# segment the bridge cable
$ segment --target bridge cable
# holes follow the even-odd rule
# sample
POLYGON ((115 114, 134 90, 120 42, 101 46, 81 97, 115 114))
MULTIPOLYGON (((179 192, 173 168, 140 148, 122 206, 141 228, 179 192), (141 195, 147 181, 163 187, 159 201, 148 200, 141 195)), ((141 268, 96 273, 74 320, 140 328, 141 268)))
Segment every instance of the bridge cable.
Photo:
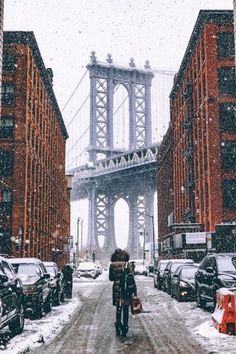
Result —
POLYGON ((63 107, 61 111, 63 112, 67 106, 74 95, 78 88, 82 82, 84 78, 87 73, 88 70, 86 70, 82 77, 76 86, 69 98, 63 107))
POLYGON ((69 152, 71 152, 81 139, 86 133, 89 129, 90 127, 89 125, 79 137, 73 145, 72 147, 69 147, 71 148, 67 151, 66 155, 68 155, 69 152))
POLYGON ((79 108, 75 114, 72 118, 71 120, 66 127, 68 130, 68 128, 74 120, 80 111, 83 107, 90 96, 90 93, 89 93, 79 108))

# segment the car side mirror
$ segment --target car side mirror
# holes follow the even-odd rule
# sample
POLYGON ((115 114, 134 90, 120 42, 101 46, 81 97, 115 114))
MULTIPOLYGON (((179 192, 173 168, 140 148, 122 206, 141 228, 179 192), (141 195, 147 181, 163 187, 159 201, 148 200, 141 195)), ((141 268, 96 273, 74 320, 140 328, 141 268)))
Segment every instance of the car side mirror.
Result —
POLYGON ((50 274, 49 273, 45 273, 44 276, 45 279, 50 279, 50 274))
POLYGON ((8 281, 8 277, 6 275, 2 274, 0 274, 0 282, 2 283, 6 283, 8 281))

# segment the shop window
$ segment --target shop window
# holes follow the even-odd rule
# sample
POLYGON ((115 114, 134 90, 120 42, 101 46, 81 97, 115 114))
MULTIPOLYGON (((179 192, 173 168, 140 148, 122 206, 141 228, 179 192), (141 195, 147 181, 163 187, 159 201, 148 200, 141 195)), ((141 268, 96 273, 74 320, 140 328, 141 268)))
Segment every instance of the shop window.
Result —
POLYGON ((224 180, 222 184, 222 196, 223 208, 232 210, 236 210, 236 181, 235 179, 233 180, 224 180))
POLYGON ((236 103, 222 103, 224 104, 220 104, 219 108, 220 114, 220 130, 224 132, 229 132, 227 133, 235 134, 236 132, 236 103))
POLYGON ((13 73, 15 72, 17 67, 16 63, 17 59, 16 55, 12 53, 6 53, 4 54, 3 55, 3 65, 2 70, 3 68, 3 74, 13 73))
POLYGON ((230 95, 235 96, 235 86, 236 88, 235 81, 235 68, 233 67, 222 67, 218 69, 218 75, 219 89, 219 93, 222 94, 230 95))
POLYGON ((221 33, 217 33, 217 45, 218 55, 223 58, 228 57, 234 57, 234 33, 232 32, 219 32, 221 33))
POLYGON ((13 172, 13 153, 10 151, 0 151, 0 177, 2 177, 11 176, 13 172))
POLYGON ((236 170, 236 141, 225 141, 221 143, 221 165, 223 170, 236 170))
POLYGON ((0 228, 0 254, 5 255, 9 255, 11 250, 11 241, 12 231, 10 229, 6 229, 0 228))
POLYGON ((7 106, 11 106, 15 104, 15 85, 9 82, 4 82, 2 83, 1 100, 1 104, 7 106))
POLYGON ((0 117, 0 138, 8 138, 13 137, 14 133, 14 117, 12 116, 4 116, 0 117))

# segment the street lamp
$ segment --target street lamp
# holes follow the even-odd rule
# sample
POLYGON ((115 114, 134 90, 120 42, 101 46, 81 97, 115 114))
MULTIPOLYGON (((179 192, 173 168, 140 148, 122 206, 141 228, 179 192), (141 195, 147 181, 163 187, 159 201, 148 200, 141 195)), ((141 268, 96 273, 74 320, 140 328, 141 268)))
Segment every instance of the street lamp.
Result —
POLYGON ((154 266, 156 262, 155 251, 155 235, 154 220, 154 216, 152 215, 150 215, 146 213, 144 213, 144 215, 151 218, 152 220, 152 225, 153 241, 153 260, 154 266))

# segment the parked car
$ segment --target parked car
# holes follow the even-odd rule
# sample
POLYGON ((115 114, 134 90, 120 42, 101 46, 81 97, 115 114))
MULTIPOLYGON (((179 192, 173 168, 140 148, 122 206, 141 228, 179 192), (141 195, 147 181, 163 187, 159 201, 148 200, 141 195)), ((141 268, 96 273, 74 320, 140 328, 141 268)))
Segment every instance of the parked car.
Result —
POLYGON ((134 270, 134 274, 137 275, 143 275, 147 276, 148 274, 147 267, 143 264, 136 264, 134 270))
POLYGON ((236 253, 219 253, 217 254, 208 254, 202 261, 195 275, 195 280, 196 300, 198 306, 204 308, 207 302, 211 302, 216 303, 216 290, 222 287, 236 287, 236 253))
POLYGON ((43 262, 44 265, 48 274, 50 274, 50 283, 52 299, 52 305, 55 306, 59 306, 61 301, 63 302, 64 300, 64 295, 62 283, 62 275, 59 271, 56 263, 52 262, 43 262))
POLYGON ((153 276, 154 282, 154 288, 161 289, 162 289, 163 283, 163 279, 164 271, 166 267, 170 260, 160 260, 155 270, 154 271, 154 278, 153 276))
POLYGON ((23 285, 24 293, 24 310, 26 315, 30 317, 39 318, 43 317, 43 309, 46 313, 51 311, 52 303, 52 299, 50 285, 50 275, 48 274, 42 261, 36 258, 11 258, 9 260, 12 264, 15 271, 22 281, 23 285))
POLYGON ((193 299, 195 298, 195 294, 194 277, 196 272, 198 268, 198 265, 192 264, 186 264, 178 267, 173 275, 171 286, 171 295, 172 297, 176 297, 179 302, 183 299, 193 299))
POLYGON ((8 326, 10 331, 12 335, 20 334, 24 328, 24 306, 23 308, 24 300, 24 295, 22 283, 20 279, 17 276, 11 264, 4 258, 0 256, 0 330, 7 326, 8 326))
POLYGON ((90 277, 94 279, 97 278, 98 274, 96 266, 94 262, 86 261, 80 263, 77 269, 77 273, 76 274, 78 278, 83 277, 90 277))
POLYGON ((171 284, 173 276, 174 273, 179 266, 183 264, 190 263, 188 264, 194 263, 193 260, 189 259, 172 259, 174 260, 170 260, 166 266, 163 276, 163 290, 169 293, 170 295, 171 291, 171 284))

